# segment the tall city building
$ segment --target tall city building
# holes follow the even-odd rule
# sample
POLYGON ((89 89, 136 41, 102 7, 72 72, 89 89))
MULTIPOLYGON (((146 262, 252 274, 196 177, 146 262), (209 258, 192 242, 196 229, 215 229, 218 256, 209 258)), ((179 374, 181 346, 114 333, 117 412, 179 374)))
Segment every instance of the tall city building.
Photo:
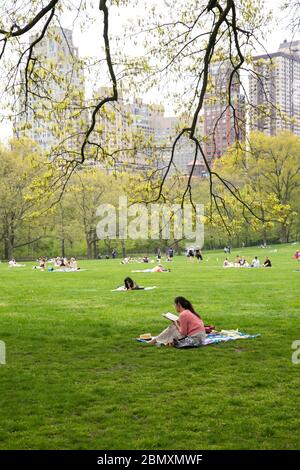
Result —
MULTIPOLYGON (((160 112, 151 112, 150 120, 154 138, 155 144, 157 148, 157 167, 164 171, 167 167, 169 163, 171 156, 171 151, 174 140, 176 136, 178 123, 178 119, 173 116, 168 117, 164 115, 164 108, 160 107, 160 112)), ((174 157, 174 163, 173 168, 183 169, 184 165, 184 160, 178 156, 177 152, 174 157)))
MULTIPOLYGON (((119 167, 128 171, 155 168, 164 171, 167 167, 171 157, 172 145, 179 131, 180 119, 173 116, 165 116, 165 111, 162 105, 144 103, 139 97, 127 101, 120 91, 117 103, 110 102, 105 104, 98 116, 95 130, 90 139, 94 143, 93 147, 95 156, 94 161, 102 167, 101 156, 106 154, 105 163, 113 169, 119 167), (97 147, 102 150, 97 152, 97 147)), ((189 174, 189 164, 194 158, 195 146, 184 136, 176 147, 170 173, 178 172, 184 174, 189 174)), ((91 110, 99 100, 112 94, 111 89, 101 86, 90 103, 91 110)), ((198 159, 202 161, 200 154, 198 159)), ((92 164, 93 157, 90 161, 92 164)))
MULTIPOLYGON (((107 102, 99 111, 96 117, 96 125, 94 130, 89 139, 91 143, 90 148, 91 157, 88 163, 94 163, 99 166, 114 170, 118 168, 128 170, 134 170, 137 168, 147 168, 147 161, 151 155, 149 140, 153 133, 149 117, 149 107, 140 100, 134 100, 132 103, 125 99, 121 90, 119 90, 117 102, 107 102)), ((100 87, 94 94, 93 98, 89 101, 88 106, 90 114, 89 118, 90 122, 92 113, 99 101, 108 96, 112 96, 112 89, 108 87, 100 87)))
MULTIPOLYGON (((128 105, 125 101, 121 92, 119 91, 118 102, 107 102, 98 112, 96 116, 96 125, 89 139, 92 144, 90 150, 94 158, 95 164, 102 166, 105 161, 116 167, 122 164, 126 158, 126 150, 129 146, 130 138, 130 121, 128 117, 130 113, 130 109, 128 105)), ((87 104, 89 111, 88 121, 92 123, 92 113, 99 102, 105 98, 112 95, 112 89, 109 87, 99 87, 87 104)))
MULTIPOLYGON (((59 142, 65 141, 67 147, 71 148, 80 141, 78 134, 81 130, 81 122, 84 121, 83 114, 80 110, 84 101, 84 78, 78 55, 78 49, 73 45, 72 30, 57 27, 51 27, 44 38, 35 45, 33 55, 35 62, 33 72, 30 76, 29 91, 26 97, 25 78, 25 73, 20 74, 22 85, 19 105, 20 109, 14 131, 16 136, 26 136, 36 141, 44 150, 48 151, 59 142), (28 110, 24 112, 25 102, 28 110)), ((37 36, 30 37, 31 44, 37 36)))
POLYGON ((250 75, 249 81, 250 121, 250 129, 260 131, 268 135, 274 135, 283 130, 288 131, 300 136, 300 41, 289 42, 284 41, 280 46, 277 52, 267 55, 261 55, 254 57, 253 71, 250 75))
POLYGON ((209 90, 206 96, 203 108, 204 136, 205 139, 204 148, 205 155, 209 163, 225 154, 228 148, 237 141, 243 141, 245 138, 245 115, 244 98, 241 93, 241 89, 239 76, 236 72, 231 79, 233 70, 232 65, 227 61, 223 62, 216 62, 210 66, 209 77, 209 90), (229 104, 229 97, 231 102, 232 107, 229 104))
MULTIPOLYGON (((204 170, 205 165, 201 154, 198 148, 196 153, 196 147, 194 142, 190 140, 188 134, 184 134, 179 141, 176 146, 174 154, 174 168, 181 173, 186 176, 190 176, 191 172, 193 176, 206 176, 206 172, 204 170), (197 159, 195 162, 196 154, 197 152, 197 159)), ((203 123, 201 118, 199 118, 195 134, 199 141, 202 142, 203 138, 203 123)), ((182 117, 182 122, 190 122, 191 118, 188 121, 182 117)), ((179 132, 183 126, 182 124, 179 128, 179 132)), ((172 142, 172 144, 174 140, 174 136, 172 142)), ((178 129, 177 132, 178 135, 178 129)))

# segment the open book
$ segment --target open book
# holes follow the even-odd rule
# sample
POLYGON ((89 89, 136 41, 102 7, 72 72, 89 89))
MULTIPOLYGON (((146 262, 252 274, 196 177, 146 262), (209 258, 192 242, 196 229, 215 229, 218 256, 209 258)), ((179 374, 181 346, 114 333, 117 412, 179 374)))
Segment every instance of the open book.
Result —
POLYGON ((167 313, 163 313, 162 316, 163 316, 171 321, 175 321, 179 319, 180 318, 176 315, 172 313, 168 312, 167 313))

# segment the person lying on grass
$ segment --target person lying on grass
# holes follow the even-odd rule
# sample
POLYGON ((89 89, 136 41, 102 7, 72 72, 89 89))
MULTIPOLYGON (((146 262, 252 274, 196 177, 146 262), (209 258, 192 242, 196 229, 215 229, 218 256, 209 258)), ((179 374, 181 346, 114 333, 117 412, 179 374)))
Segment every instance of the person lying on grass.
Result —
POLYGON ((165 272, 169 272, 172 270, 163 267, 160 263, 159 265, 158 265, 151 269, 139 270, 135 270, 131 272, 134 272, 165 272))
POLYGON ((8 264, 10 268, 11 267, 25 267, 25 265, 17 263, 15 259, 14 258, 10 260, 8 264))
POLYGON ((199 314, 194 309, 190 301, 180 296, 174 300, 176 310, 179 314, 179 319, 173 322, 172 325, 167 328, 149 342, 149 344, 154 344, 177 345, 181 340, 189 342, 191 346, 200 346, 203 342, 206 336, 204 324, 199 314))
POLYGON ((144 288, 145 287, 139 286, 129 277, 126 277, 124 281, 124 286, 126 290, 143 290, 144 288))

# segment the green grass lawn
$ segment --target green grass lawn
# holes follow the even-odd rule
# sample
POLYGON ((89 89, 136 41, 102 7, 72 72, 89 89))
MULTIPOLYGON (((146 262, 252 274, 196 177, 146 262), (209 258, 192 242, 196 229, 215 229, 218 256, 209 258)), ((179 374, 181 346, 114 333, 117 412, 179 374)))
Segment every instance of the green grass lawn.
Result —
POLYGON ((185 257, 175 257, 170 273, 132 274, 138 284, 159 286, 155 291, 113 292, 109 290, 122 284, 124 277, 144 265, 121 265, 119 260, 86 261, 79 264, 87 271, 75 273, 55 273, 32 271, 30 262, 25 268, 11 269, 4 263, 0 264, 0 340, 5 341, 7 350, 7 365, 0 365, 0 449, 281 449, 300 449, 299 408, 300 366, 292 363, 292 342, 300 339, 300 272, 294 272, 300 265, 290 258, 297 247, 286 246, 267 249, 246 249, 232 252, 232 260, 238 253, 250 259, 256 254, 260 256, 269 255, 275 266, 271 269, 222 269, 224 254, 220 252, 206 252, 203 264, 189 263, 185 257), (207 324, 214 324, 218 330, 237 328, 249 334, 260 333, 262 337, 188 350, 156 347, 136 342, 133 338, 144 332, 158 333, 170 323, 160 315, 165 311, 173 311, 173 299, 180 294, 191 300, 207 324))

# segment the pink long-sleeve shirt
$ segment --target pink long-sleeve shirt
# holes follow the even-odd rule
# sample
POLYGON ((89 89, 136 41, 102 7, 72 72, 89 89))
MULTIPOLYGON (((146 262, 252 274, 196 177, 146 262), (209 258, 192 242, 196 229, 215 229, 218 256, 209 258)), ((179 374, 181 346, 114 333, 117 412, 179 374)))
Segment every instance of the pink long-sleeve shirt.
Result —
POLYGON ((180 313, 179 318, 180 328, 179 330, 182 336, 190 336, 201 332, 205 332, 205 329, 203 321, 189 310, 185 310, 180 313))

